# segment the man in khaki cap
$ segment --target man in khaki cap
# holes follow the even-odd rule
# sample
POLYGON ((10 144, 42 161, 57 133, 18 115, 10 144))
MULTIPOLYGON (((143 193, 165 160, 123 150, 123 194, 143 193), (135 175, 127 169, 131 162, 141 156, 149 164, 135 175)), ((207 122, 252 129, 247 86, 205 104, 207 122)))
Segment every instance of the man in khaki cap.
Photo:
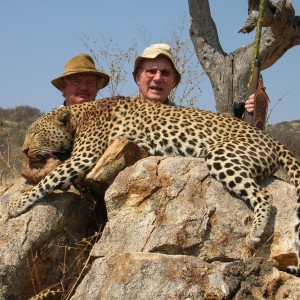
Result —
MULTIPOLYGON (((141 99, 153 101, 167 104, 171 104, 168 98, 173 88, 174 88, 180 83, 181 75, 176 65, 175 59, 172 53, 170 46, 167 44, 153 44, 145 49, 141 55, 136 58, 133 71, 132 73, 135 81, 139 87, 139 96, 141 99)), ((245 107, 248 112, 252 112, 254 107, 254 95, 250 95, 248 101, 247 99, 245 107)))
POLYGON ((169 100, 168 98, 170 93, 179 83, 181 79, 181 76, 176 65, 175 59, 172 53, 170 46, 166 44, 153 44, 145 49, 141 55, 136 58, 133 71, 132 73, 135 81, 139 87, 139 96, 141 99, 153 101, 168 104, 169 100))
POLYGON ((59 90, 60 90, 65 98, 64 105, 67 106, 95 100, 97 94, 99 90, 105 87, 109 83, 110 77, 106 74, 97 70, 94 61, 90 55, 84 54, 80 54, 70 59, 66 64, 63 75, 59 77, 52 80, 51 83, 59 90))

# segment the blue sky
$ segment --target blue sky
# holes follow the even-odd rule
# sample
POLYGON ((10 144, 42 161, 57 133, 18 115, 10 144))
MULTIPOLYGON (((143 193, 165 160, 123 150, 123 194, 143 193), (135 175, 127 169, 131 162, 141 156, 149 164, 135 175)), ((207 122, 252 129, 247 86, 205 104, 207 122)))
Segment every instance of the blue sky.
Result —
MULTIPOLYGON (((146 45, 140 35, 141 30, 148 32, 152 37, 151 43, 160 42, 169 38, 171 32, 175 30, 185 20, 186 35, 188 38, 189 18, 188 2, 181 0, 154 0, 150 1, 132 0, 112 0, 108 1, 90 0, 29 0, 25 1, 9 0, 2 0, 0 14, 0 61, 1 71, 0 75, 2 91, 0 99, 0 105, 3 109, 22 105, 28 105, 46 112, 60 105, 63 100, 61 94, 49 83, 52 79, 61 75, 66 61, 75 55, 87 51, 82 41, 83 36, 87 36, 92 40, 97 40, 101 36, 110 37, 118 44, 121 49, 127 49, 135 38, 138 44, 138 52, 142 51, 146 45)), ((288 51, 277 63, 267 70, 263 71, 264 81, 271 101, 270 108, 277 104, 271 115, 270 123, 294 120, 300 118, 300 85, 298 72, 299 68, 300 46, 288 51)), ((254 33, 246 35, 236 33, 242 26, 247 16, 247 0, 229 0, 220 7, 221 0, 210 0, 211 11, 217 26, 222 47, 228 53, 254 40, 254 33)), ((214 110, 214 98, 208 78, 202 80, 201 87, 202 93, 199 100, 199 106, 204 109, 214 110)), ((130 77, 121 93, 125 95, 133 95, 137 89, 134 80, 130 77)), ((297 15, 300 15, 300 1, 293 0, 293 5, 297 15)))

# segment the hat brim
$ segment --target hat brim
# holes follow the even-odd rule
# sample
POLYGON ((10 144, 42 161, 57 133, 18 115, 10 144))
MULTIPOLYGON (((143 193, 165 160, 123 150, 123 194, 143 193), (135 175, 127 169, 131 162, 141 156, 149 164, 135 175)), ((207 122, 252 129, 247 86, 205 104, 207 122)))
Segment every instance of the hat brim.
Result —
POLYGON ((98 71, 86 70, 81 70, 83 71, 69 72, 63 75, 52 80, 51 83, 59 90, 61 90, 61 83, 62 79, 70 76, 73 75, 85 73, 94 74, 98 77, 99 77, 101 84, 98 88, 101 89, 107 86, 110 80, 110 77, 106 74, 98 71))

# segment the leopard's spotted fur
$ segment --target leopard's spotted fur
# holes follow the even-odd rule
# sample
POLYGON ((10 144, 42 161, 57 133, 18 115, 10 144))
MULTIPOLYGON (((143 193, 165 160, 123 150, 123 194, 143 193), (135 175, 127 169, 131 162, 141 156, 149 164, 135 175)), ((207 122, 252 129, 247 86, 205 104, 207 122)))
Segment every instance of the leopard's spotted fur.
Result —
MULTIPOLYGON (((152 155, 181 156, 187 156, 200 157, 204 150, 206 154, 206 161, 210 174, 225 185, 228 189, 249 203, 254 211, 253 224, 247 238, 248 245, 252 246, 258 243, 266 225, 270 212, 271 196, 257 184, 257 179, 263 178, 272 174, 281 166, 286 170, 297 191, 298 202, 300 202, 300 167, 299 163, 289 150, 265 133, 236 118, 203 111, 171 106, 164 106, 160 104, 120 97, 116 97, 58 109, 43 116, 31 125, 28 130, 24 144, 24 150, 32 158, 39 158, 57 152, 72 151, 71 157, 44 178, 39 184, 23 194, 21 199, 11 204, 10 209, 10 216, 16 216, 23 213, 46 194, 53 190, 70 184, 86 174, 94 165, 106 149, 117 137, 122 136, 144 148, 152 155)), ((298 260, 300 256, 300 225, 299 220, 296 229, 296 245, 298 260)), ((298 267, 289 267, 287 271, 300 277, 300 266, 298 262, 298 267)), ((300 208, 297 215, 300 220, 300 208)))

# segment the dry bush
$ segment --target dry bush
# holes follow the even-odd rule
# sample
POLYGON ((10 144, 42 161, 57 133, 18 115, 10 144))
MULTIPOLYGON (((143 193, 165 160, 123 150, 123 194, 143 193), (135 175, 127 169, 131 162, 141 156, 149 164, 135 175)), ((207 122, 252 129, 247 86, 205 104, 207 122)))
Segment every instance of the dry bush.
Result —
MULTIPOLYGON (((154 43, 168 43, 171 47, 178 67, 182 76, 181 83, 172 92, 169 98, 173 103, 190 107, 202 106, 198 102, 202 92, 200 88, 200 84, 205 75, 196 57, 192 42, 189 38, 184 39, 184 33, 185 29, 184 24, 187 23, 183 21, 181 25, 175 30, 170 33, 171 38, 165 39, 154 40, 150 34, 145 31, 140 30, 140 34, 145 44, 144 48, 154 43)), ((136 40, 132 41, 131 46, 127 49, 120 49, 119 45, 113 41, 110 37, 107 38, 102 35, 98 41, 91 41, 89 37, 85 36, 82 40, 84 45, 96 62, 97 66, 100 70, 109 70, 109 74, 111 78, 108 88, 110 94, 105 96, 113 96, 122 94, 122 90, 127 82, 132 79, 131 73, 133 69, 135 58, 138 54, 136 40)), ((136 87, 129 96, 136 96, 138 92, 138 87, 136 87)), ((105 89, 100 91, 101 94, 106 93, 105 89)))
MULTIPOLYGON (((91 41, 89 37, 85 35, 82 41, 83 43, 95 61, 97 68, 103 71, 107 71, 111 78, 108 86, 109 92, 109 96, 113 96, 120 95, 129 75, 128 69, 136 54, 136 44, 134 40, 131 46, 127 49, 120 49, 118 43, 114 43, 110 37, 106 38, 105 36, 101 35, 100 41, 91 41)), ((105 91, 100 91, 100 93, 105 93, 105 91)))
POLYGON ((184 24, 187 23, 183 21, 182 25, 178 26, 177 30, 171 31, 171 39, 167 40, 167 43, 171 45, 173 53, 176 59, 176 63, 180 72, 182 76, 181 82, 172 92, 170 96, 170 100, 176 104, 194 108, 197 107, 201 107, 201 103, 198 102, 202 93, 200 86, 202 80, 206 75, 196 57, 194 49, 190 39, 188 38, 184 39, 184 33, 185 29, 184 24))
POLYGON ((25 159, 21 149, 28 126, 37 118, 43 114, 38 109, 27 106, 19 106, 11 109, 6 109, 0 108, 0 184, 6 182, 6 181, 19 176, 23 159, 25 159))

